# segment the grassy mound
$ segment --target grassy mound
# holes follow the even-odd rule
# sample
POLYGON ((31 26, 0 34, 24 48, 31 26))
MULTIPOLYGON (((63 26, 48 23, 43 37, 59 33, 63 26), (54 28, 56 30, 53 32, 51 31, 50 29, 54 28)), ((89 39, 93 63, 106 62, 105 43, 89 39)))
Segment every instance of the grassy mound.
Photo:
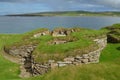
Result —
POLYGON ((120 62, 119 64, 120 60, 120 48, 119 50, 120 44, 108 44, 106 48, 102 51, 102 54, 100 59, 100 63, 96 64, 81 65, 79 66, 70 66, 59 68, 57 68, 53 70, 49 73, 46 74, 42 76, 33 77, 28 79, 24 79, 27 80, 119 80, 120 78, 119 73, 120 75, 120 62))

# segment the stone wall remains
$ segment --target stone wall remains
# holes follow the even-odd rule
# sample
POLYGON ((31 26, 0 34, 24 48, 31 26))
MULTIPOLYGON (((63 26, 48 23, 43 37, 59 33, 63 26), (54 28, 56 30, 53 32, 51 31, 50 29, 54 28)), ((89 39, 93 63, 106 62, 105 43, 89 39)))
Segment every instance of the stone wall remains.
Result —
POLYGON ((107 44, 107 38, 103 38, 99 39, 96 39, 94 40, 98 46, 99 48, 97 50, 87 53, 88 54, 77 55, 74 57, 70 56, 63 59, 63 61, 58 61, 52 60, 52 59, 47 62, 47 63, 44 64, 40 63, 42 64, 34 62, 34 58, 32 57, 32 53, 36 47, 36 45, 30 45, 22 46, 18 48, 12 48, 9 50, 5 48, 4 49, 5 52, 11 55, 15 56, 19 58, 21 62, 21 67, 20 65, 21 72, 20 77, 28 77, 32 76, 41 75, 47 72, 51 69, 56 67, 60 67, 70 65, 88 64, 91 63, 98 63, 99 61, 101 51, 104 49, 107 44))

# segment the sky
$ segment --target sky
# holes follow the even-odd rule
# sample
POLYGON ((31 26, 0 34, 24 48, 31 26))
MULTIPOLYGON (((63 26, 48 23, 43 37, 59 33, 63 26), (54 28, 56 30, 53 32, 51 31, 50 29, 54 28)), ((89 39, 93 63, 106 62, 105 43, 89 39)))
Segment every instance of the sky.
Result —
POLYGON ((120 0, 0 0, 0 15, 13 14, 29 13, 42 12, 57 11, 74 11, 78 10, 91 11, 120 11, 120 0))

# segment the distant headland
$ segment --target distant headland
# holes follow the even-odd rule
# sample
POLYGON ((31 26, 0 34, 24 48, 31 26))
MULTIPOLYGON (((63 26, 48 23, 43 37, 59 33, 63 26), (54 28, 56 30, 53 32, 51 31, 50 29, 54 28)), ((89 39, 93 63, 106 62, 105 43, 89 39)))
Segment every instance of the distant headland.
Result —
POLYGON ((109 11, 101 12, 97 12, 83 11, 57 11, 55 12, 43 12, 33 13, 19 14, 14 14, 4 15, 7 16, 120 16, 120 12, 109 11))

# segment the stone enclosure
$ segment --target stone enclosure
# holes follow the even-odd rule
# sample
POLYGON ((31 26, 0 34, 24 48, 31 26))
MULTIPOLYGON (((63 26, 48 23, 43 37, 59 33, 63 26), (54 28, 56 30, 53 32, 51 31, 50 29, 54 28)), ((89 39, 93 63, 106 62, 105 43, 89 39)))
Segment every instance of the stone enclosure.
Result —
POLYGON ((8 51, 9 50, 4 49, 6 53, 7 51, 9 55, 10 54, 14 56, 17 56, 19 58, 21 66, 20 65, 21 72, 20 76, 23 77, 27 77, 39 75, 43 74, 47 72, 51 69, 56 67, 60 67, 70 65, 76 65, 85 64, 94 63, 98 63, 99 61, 100 54, 102 50, 106 46, 107 42, 107 38, 103 38, 101 39, 96 39, 94 40, 99 47, 97 50, 90 52, 86 54, 81 55, 77 55, 74 57, 70 56, 63 59, 63 61, 57 61, 50 59, 52 60, 48 60, 48 62, 44 64, 42 64, 34 62, 34 58, 32 57, 32 53, 36 46, 34 45, 22 46, 16 49, 17 48, 14 48, 8 51))
MULTIPOLYGON (((10 49, 8 49, 5 47, 4 46, 4 51, 8 54, 12 55, 18 58, 20 61, 21 67, 20 65, 21 72, 20 77, 28 77, 32 76, 41 75, 56 67, 60 67, 70 65, 78 65, 85 64, 94 63, 98 63, 99 61, 100 54, 103 49, 104 49, 107 44, 107 38, 105 37, 103 38, 94 39, 94 42, 98 45, 98 49, 95 50, 87 53, 86 54, 82 54, 74 56, 70 56, 66 57, 62 60, 60 61, 56 61, 52 59, 49 60, 45 63, 38 63, 34 61, 34 57, 33 57, 32 53, 35 49, 38 46, 36 45, 25 45, 18 47, 19 48, 14 47, 10 49)), ((66 36, 75 31, 76 30, 70 30, 67 32, 64 30, 59 30, 61 31, 56 32, 58 31, 53 31, 52 34, 53 37, 62 36, 66 36)), ((45 35, 49 35, 51 33, 48 31, 44 31, 33 35, 33 37, 37 38, 38 37, 45 35)), ((53 40, 53 44, 63 44, 68 42, 66 41, 59 41, 55 40, 54 42, 53 40)))

